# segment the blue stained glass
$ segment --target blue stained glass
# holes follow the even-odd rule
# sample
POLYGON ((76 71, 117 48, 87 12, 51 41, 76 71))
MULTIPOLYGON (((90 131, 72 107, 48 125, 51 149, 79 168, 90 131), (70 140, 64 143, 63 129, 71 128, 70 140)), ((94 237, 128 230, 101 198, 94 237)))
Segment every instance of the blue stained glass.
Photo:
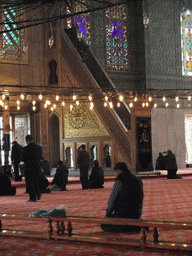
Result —
POLYGON ((182 74, 186 76, 192 76, 192 13, 190 10, 186 10, 185 15, 181 14, 180 18, 181 20, 181 45, 182 63, 182 74))
POLYGON ((106 7, 106 38, 107 62, 107 66, 108 70, 112 69, 115 70, 124 70, 124 71, 128 70, 128 51, 126 50, 128 46, 127 45, 127 36, 126 31, 127 33, 126 24, 126 13, 125 8, 121 5, 119 6, 111 7, 110 9, 106 7), (111 33, 111 27, 109 33, 109 27, 111 23, 113 24, 113 28, 111 33))
POLYGON ((0 37, 0 43, 3 50, 3 54, 1 57, 1 62, 5 60, 16 61, 20 60, 24 62, 26 54, 23 51, 23 47, 22 49, 21 45, 25 45, 24 36, 25 36, 24 29, 19 31, 17 28, 17 25, 12 22, 17 21, 22 21, 23 17, 22 16, 21 9, 20 11, 17 7, 17 13, 14 9, 14 7, 10 7, 6 9, 3 8, 3 5, 2 8, 2 20, 6 22, 1 26, 1 31, 9 30, 7 31, 9 32, 3 32, 2 37, 1 39, 0 37), (10 30, 15 29, 16 29, 16 30, 12 31, 10 30))

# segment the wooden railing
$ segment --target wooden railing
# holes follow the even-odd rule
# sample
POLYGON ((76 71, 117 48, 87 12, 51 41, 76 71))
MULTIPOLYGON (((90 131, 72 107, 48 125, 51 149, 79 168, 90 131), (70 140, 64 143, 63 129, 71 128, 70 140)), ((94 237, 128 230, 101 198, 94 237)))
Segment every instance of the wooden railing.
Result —
MULTIPOLYGON (((25 237, 45 238, 77 241, 86 242, 106 244, 115 245, 121 245, 135 247, 141 247, 145 249, 161 249, 181 251, 192 252, 192 244, 188 241, 184 242, 180 242, 178 237, 178 242, 168 241, 164 241, 160 240, 160 228, 164 233, 167 230, 188 230, 192 231, 192 222, 182 222, 143 220, 130 219, 110 218, 103 218, 83 217, 71 216, 63 218, 54 217, 46 218, 35 218, 29 217, 25 215, 16 215, 0 214, 0 235, 18 236, 25 237), (92 232, 88 234, 81 232, 78 234, 73 233, 72 223, 97 224, 99 225, 104 224, 123 225, 140 226, 141 230, 140 235, 138 233, 138 238, 130 239, 129 235, 121 237, 117 235, 113 238, 113 234, 101 232, 99 234, 96 232, 92 232), (33 221, 48 222, 48 229, 44 232, 34 232, 23 230, 24 231, 11 230, 7 230, 3 229, 2 219, 20 220, 25 221, 33 221), (153 228, 153 240, 147 239, 148 227, 149 229, 153 228), (53 223, 57 224, 56 225, 56 229, 53 228, 53 223), (67 224, 65 228, 65 223, 67 224)), ((136 235, 137 238, 137 232, 136 235)))

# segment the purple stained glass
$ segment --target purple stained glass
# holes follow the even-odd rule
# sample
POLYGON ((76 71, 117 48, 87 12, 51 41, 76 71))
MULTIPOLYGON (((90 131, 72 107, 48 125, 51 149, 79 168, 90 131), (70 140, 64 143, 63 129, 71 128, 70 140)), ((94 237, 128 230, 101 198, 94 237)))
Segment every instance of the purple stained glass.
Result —
POLYGON ((109 9, 106 9, 106 32, 107 34, 106 39, 107 61, 107 66, 108 70, 128 70, 128 53, 126 49, 127 47, 127 38, 126 17, 126 13, 125 9, 121 4, 120 6, 116 6, 109 9), (110 21, 112 22, 113 26, 113 31, 109 33, 109 25, 110 21))

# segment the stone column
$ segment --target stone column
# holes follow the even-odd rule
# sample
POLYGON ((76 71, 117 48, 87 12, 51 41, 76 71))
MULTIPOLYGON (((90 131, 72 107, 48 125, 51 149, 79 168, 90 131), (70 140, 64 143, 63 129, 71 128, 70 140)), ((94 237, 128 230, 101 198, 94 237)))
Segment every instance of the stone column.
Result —
POLYGON ((9 96, 6 96, 5 100, 4 101, 3 116, 3 147, 5 159, 3 160, 5 161, 4 166, 4 174, 9 175, 11 175, 10 167, 9 164, 8 159, 10 147, 10 120, 9 103, 9 96))

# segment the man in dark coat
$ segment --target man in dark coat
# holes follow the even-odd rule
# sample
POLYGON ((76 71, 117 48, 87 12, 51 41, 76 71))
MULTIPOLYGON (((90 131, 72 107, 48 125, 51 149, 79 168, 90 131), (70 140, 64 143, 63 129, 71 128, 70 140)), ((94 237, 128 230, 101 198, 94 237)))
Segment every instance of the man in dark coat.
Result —
POLYGON ((175 155, 173 154, 171 150, 166 151, 168 152, 163 152, 167 154, 165 157, 166 163, 166 168, 168 173, 167 174, 167 179, 174 179, 176 178, 177 168, 177 164, 175 155))
POLYGON ((35 201, 40 199, 41 197, 41 192, 39 186, 39 174, 41 170, 40 167, 40 162, 42 155, 42 150, 41 146, 35 144, 31 135, 26 135, 26 140, 27 146, 24 147, 22 160, 25 164, 25 174, 26 190, 29 195, 29 199, 28 202, 35 202, 35 201))
MULTIPOLYGON (((106 217, 111 218, 123 218, 138 219, 142 216, 143 198, 144 197, 143 190, 143 184, 140 178, 139 178, 129 171, 126 164, 122 162, 120 162, 115 165, 114 171, 115 169, 118 173, 116 180, 114 184, 113 189, 108 201, 108 205, 106 211, 106 217)), ((141 228, 136 226, 110 225, 106 224, 102 224, 101 227, 105 232, 121 232, 140 231, 141 228)))
POLYGON ((23 147, 19 144, 18 145, 17 141, 13 141, 12 144, 11 158, 13 166, 14 166, 14 170, 15 182, 20 181, 21 181, 21 178, 19 174, 19 164, 22 158, 23 147))
POLYGON ((98 159, 97 161, 96 159, 93 163, 94 165, 91 172, 89 179, 89 187, 92 188, 103 188, 104 180, 104 171, 99 165, 98 159))
POLYGON ((86 151, 86 147, 84 144, 80 146, 80 150, 77 160, 78 165, 80 172, 80 179, 82 187, 82 189, 88 189, 89 187, 88 177, 88 173, 90 162, 90 156, 88 152, 86 151))

